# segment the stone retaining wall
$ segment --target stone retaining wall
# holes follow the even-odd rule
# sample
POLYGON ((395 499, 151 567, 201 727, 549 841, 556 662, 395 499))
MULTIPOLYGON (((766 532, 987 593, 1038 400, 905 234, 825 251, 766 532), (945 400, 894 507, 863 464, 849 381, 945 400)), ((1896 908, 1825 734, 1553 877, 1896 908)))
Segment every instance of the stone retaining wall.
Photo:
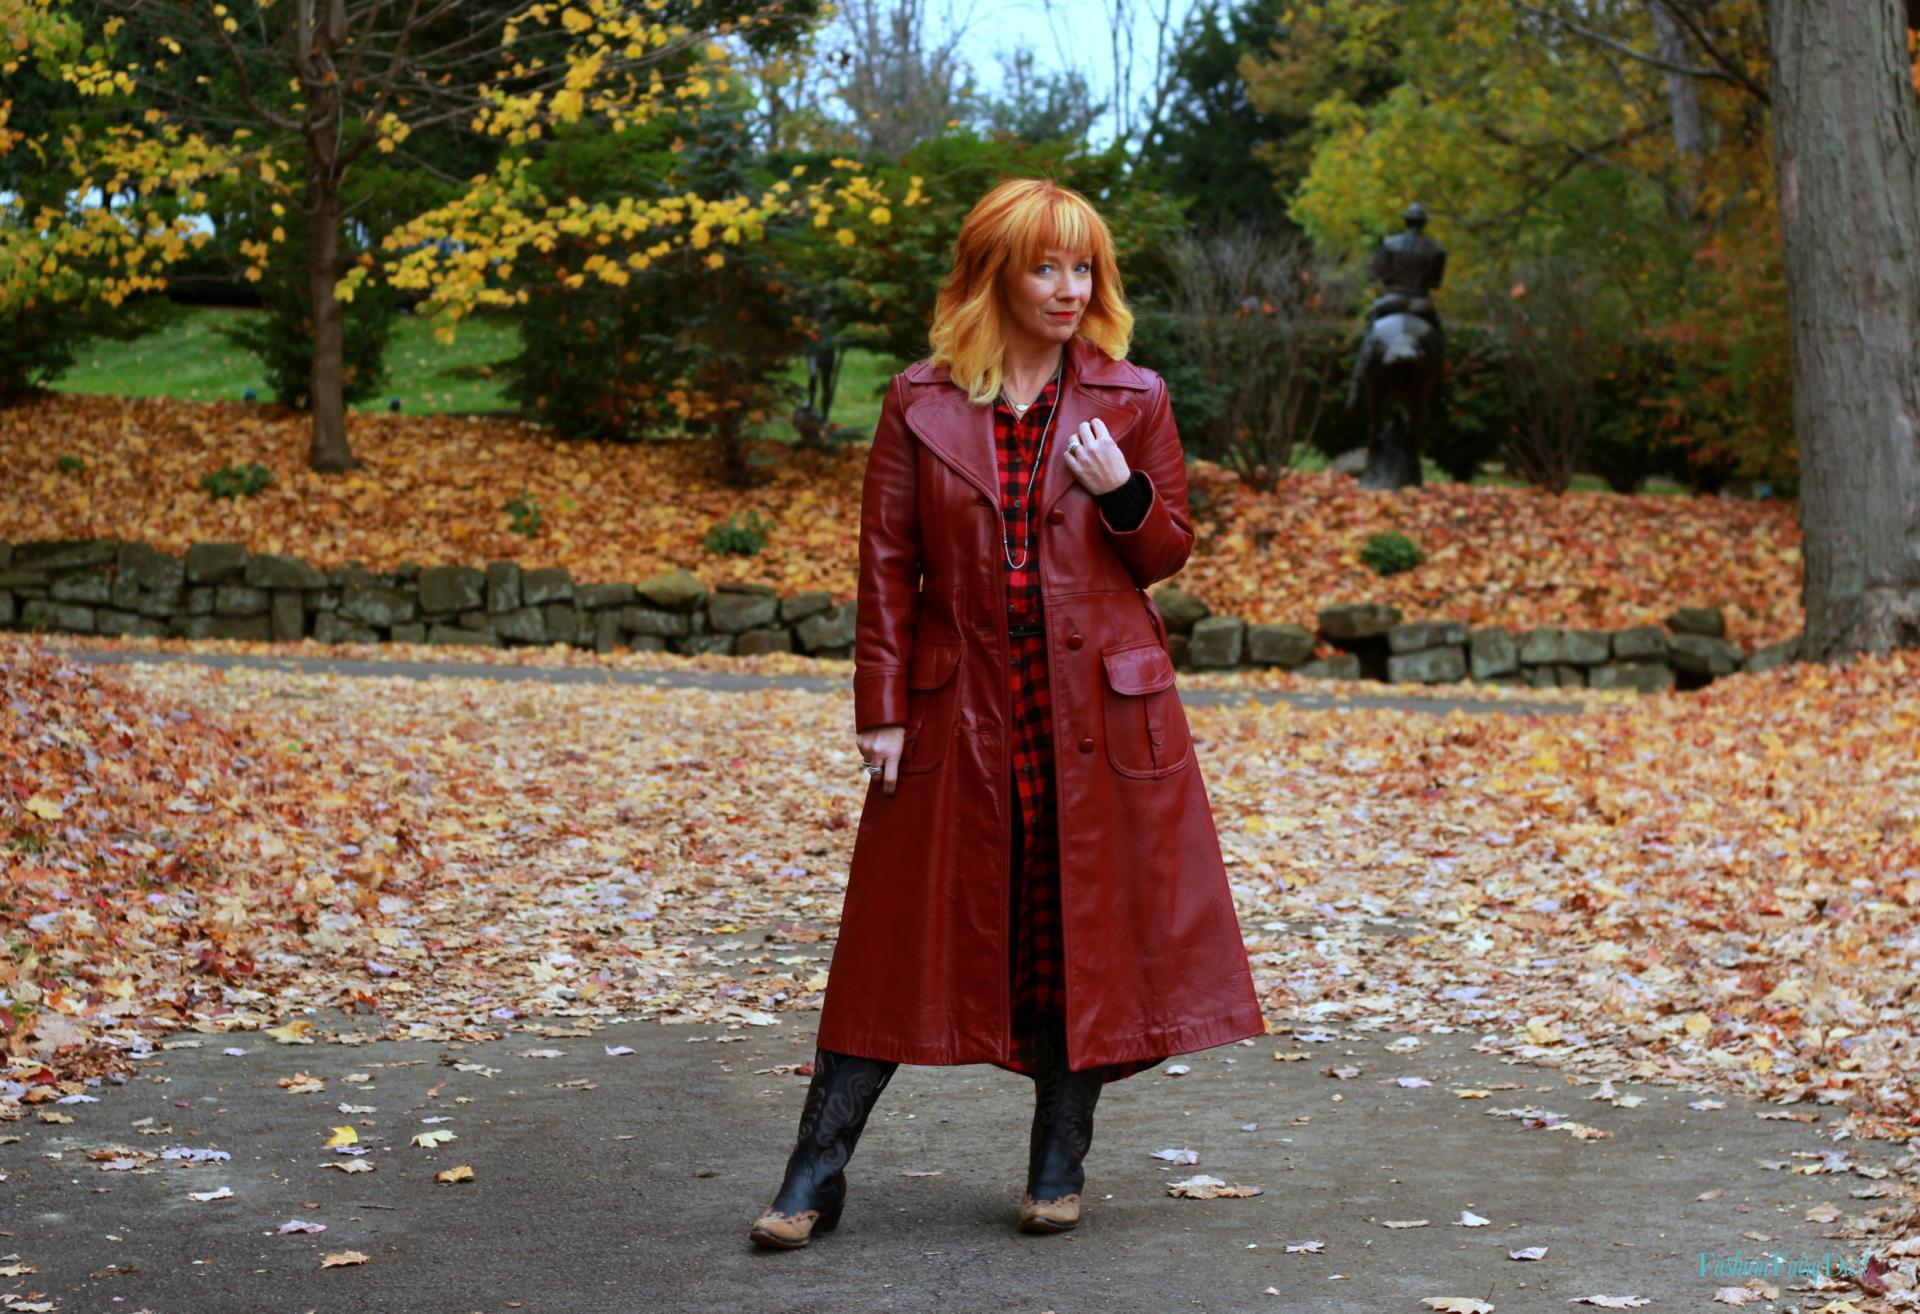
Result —
MULTIPOLYGON (((509 645, 564 643, 607 653, 618 649, 748 655, 788 652, 847 659, 853 652, 855 605, 819 591, 782 596, 769 586, 725 582, 710 590, 686 570, 676 570, 636 583, 576 583, 563 568, 523 569, 513 562, 370 571, 352 565, 324 572, 296 558, 251 552, 235 543, 199 543, 179 558, 137 543, 100 539, 0 544, 0 628, 93 634, 276 641, 509 645)), ((1797 640, 1745 654, 1725 638, 1724 619, 1717 610, 1682 606, 1666 622, 1613 632, 1540 628, 1522 633, 1433 621, 1403 623, 1398 609, 1375 603, 1322 609, 1316 629, 1215 615, 1193 594, 1167 586, 1151 594, 1166 621, 1175 664, 1190 671, 1277 667, 1312 676, 1419 684, 1455 682, 1638 689, 1696 688, 1721 675, 1794 661, 1797 640), (1337 655, 1315 658, 1315 651, 1329 645, 1337 655)))

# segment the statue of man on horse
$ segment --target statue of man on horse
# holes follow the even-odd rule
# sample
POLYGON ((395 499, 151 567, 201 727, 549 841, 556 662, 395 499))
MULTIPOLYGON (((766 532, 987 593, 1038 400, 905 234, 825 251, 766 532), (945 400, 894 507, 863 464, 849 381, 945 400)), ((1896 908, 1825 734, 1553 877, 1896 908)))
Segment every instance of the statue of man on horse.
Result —
POLYGON ((1445 364, 1444 328, 1430 294, 1443 280, 1447 249, 1423 232, 1428 216, 1417 201, 1404 211, 1405 231, 1381 238, 1369 260, 1368 274, 1387 288, 1367 310, 1368 327, 1357 357, 1346 404, 1350 411, 1364 394, 1368 418, 1368 464, 1359 481, 1364 488, 1388 489, 1421 485, 1421 436, 1430 405, 1445 405, 1439 391, 1445 364))

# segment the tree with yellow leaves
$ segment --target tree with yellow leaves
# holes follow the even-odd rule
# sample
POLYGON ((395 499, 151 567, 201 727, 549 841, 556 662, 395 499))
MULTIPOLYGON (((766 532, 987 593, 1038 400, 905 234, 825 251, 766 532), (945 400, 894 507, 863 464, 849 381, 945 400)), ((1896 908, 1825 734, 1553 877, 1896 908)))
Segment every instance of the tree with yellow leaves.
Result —
MULTIPOLYGON (((0 0, 0 71, 33 70, 123 114, 101 131, 0 122, 0 148, 29 151, 67 179, 66 200, 0 226, 0 307, 63 271, 82 271, 84 293, 113 301, 165 287, 166 269, 207 238, 193 223, 212 186, 257 190, 262 212, 304 206, 305 259, 314 339, 310 466, 331 473, 355 467, 341 391, 342 305, 372 278, 421 294, 444 339, 475 307, 525 298, 505 286, 516 254, 573 239, 633 247, 629 267, 723 230, 752 240, 771 215, 799 209, 830 216, 869 185, 832 174, 761 195, 660 194, 587 203, 530 184, 528 170, 556 126, 589 123, 617 135, 727 90, 732 49, 800 29, 815 13, 812 0, 678 0, 458 3, 448 0, 263 0, 229 4, 214 0, 0 0), (456 126, 485 145, 490 164, 459 182, 457 195, 398 225, 381 256, 342 260, 343 185, 358 161, 403 149, 411 135, 456 126), (181 82, 175 62, 218 54, 222 73, 181 82)), ((243 245, 256 276, 287 233, 279 223, 243 245)), ((625 273, 613 260, 588 261, 573 275, 618 285, 625 273)))

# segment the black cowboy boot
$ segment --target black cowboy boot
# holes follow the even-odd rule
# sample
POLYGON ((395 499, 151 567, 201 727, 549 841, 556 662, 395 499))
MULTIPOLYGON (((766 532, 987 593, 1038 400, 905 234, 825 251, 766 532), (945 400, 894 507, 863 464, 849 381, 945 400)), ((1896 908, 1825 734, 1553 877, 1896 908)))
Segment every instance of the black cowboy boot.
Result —
POLYGON ((1019 1213, 1019 1229, 1030 1232, 1061 1232, 1077 1226, 1080 1213, 1080 1194, 1086 1181, 1082 1162, 1091 1145, 1094 1109, 1105 1081, 1101 1068, 1078 1072, 1067 1070, 1065 1040, 1062 1028, 1056 1028, 1040 1069, 1035 1075, 1035 1111, 1031 1131, 1028 1182, 1019 1213))
POLYGON ((846 1196, 845 1165, 851 1156, 877 1098, 899 1066, 894 1062, 862 1058, 817 1048, 813 1075, 804 1103, 795 1146, 788 1161, 782 1186, 766 1212, 756 1222, 749 1235, 755 1243, 771 1248, 797 1248, 809 1244, 812 1232, 828 1232, 837 1226, 846 1196))

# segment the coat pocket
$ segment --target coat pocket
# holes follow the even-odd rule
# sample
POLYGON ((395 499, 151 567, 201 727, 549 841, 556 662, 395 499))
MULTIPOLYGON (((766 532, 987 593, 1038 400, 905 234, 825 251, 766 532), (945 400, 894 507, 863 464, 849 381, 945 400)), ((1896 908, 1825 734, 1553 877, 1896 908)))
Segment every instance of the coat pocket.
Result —
POLYGON ((1104 734, 1110 767, 1123 775, 1148 778, 1164 776, 1185 766, 1191 755, 1190 733, 1175 684, 1175 672, 1169 652, 1155 638, 1102 649, 1104 734))
POLYGON ((953 678, 964 649, 961 643, 915 643, 909 664, 907 727, 900 770, 903 775, 930 770, 942 760, 950 741, 959 684, 953 678))

